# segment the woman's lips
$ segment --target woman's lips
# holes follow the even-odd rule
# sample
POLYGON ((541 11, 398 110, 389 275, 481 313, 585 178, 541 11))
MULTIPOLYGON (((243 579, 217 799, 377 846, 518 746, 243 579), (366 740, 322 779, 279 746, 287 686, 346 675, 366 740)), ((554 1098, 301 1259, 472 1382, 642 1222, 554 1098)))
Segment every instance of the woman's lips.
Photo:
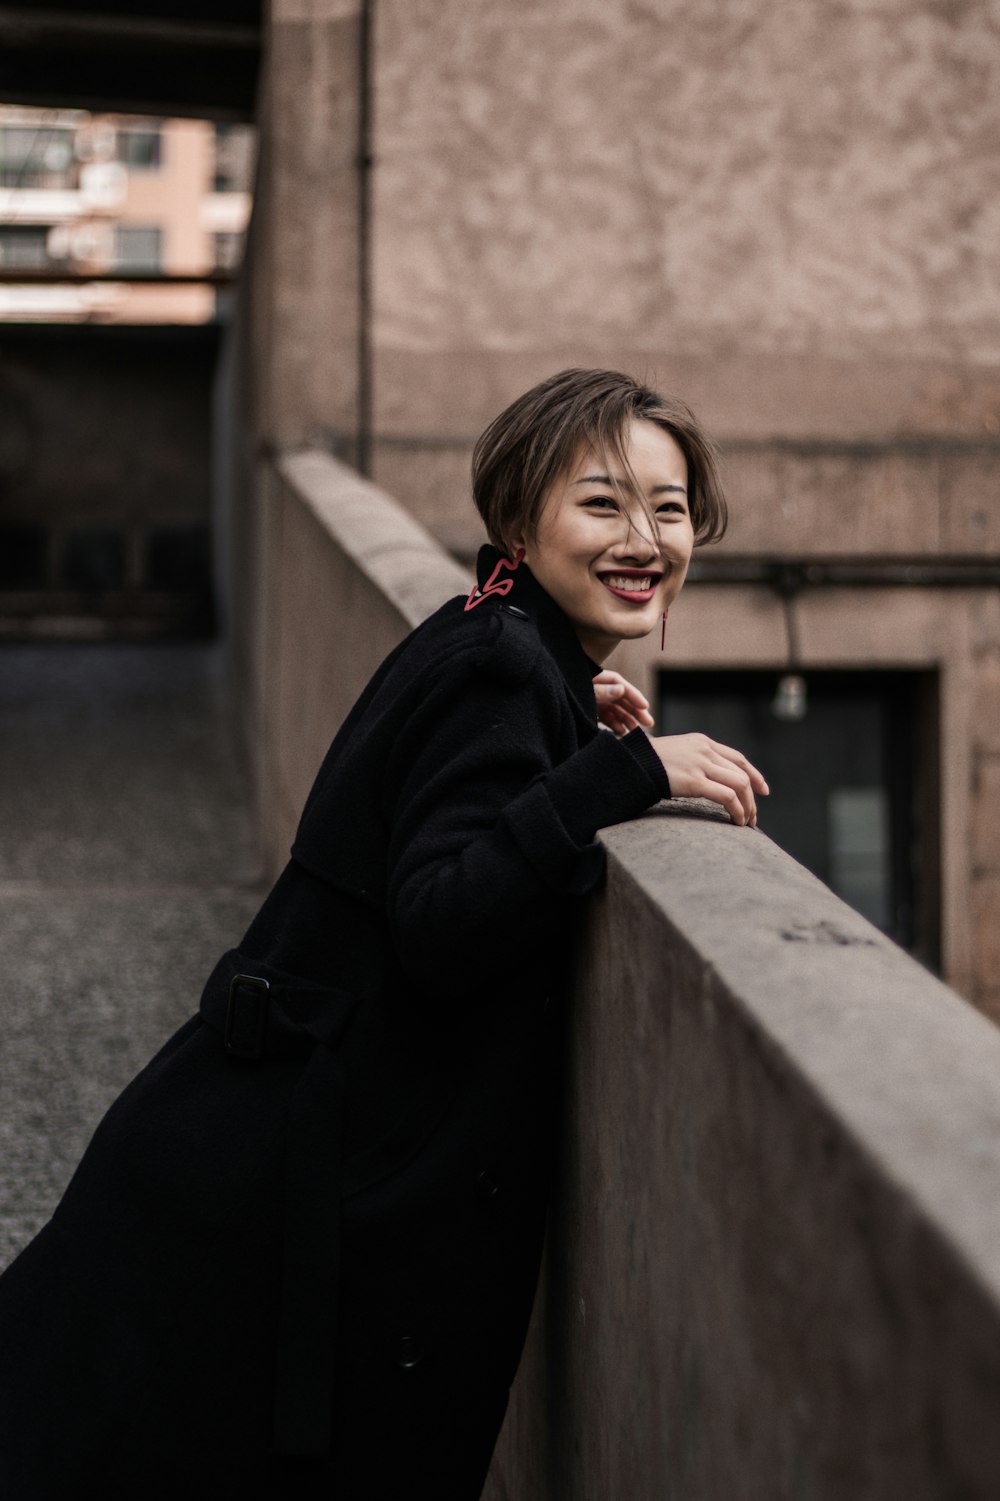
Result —
POLYGON ((622 570, 617 573, 606 573, 599 576, 601 582, 606 589, 617 597, 637 605, 643 605, 653 600, 661 575, 652 573, 642 574, 622 570), (620 580, 628 579, 637 583, 649 579, 649 586, 644 589, 622 587, 611 582, 612 579, 620 580))

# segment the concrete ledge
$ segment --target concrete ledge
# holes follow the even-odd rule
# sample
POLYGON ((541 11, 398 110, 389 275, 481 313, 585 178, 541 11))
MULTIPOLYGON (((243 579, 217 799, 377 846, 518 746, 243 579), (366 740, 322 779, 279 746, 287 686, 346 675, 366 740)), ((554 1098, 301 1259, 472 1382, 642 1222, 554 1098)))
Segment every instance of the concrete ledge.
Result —
POLYGON ((667 804, 633 829, 609 829, 603 836, 623 878, 631 878, 658 915, 668 920, 682 942, 711 967, 713 982, 775 1052, 775 1061, 800 1076, 826 1110, 844 1122, 887 1175, 939 1221, 993 1295, 1000 1301, 1000 1030, 908 956, 763 835, 729 826, 708 828, 672 814, 667 804))
POLYGON ((471 578, 445 552, 425 528, 385 492, 324 451, 310 449, 287 454, 278 460, 277 469, 291 490, 319 521, 329 539, 350 557, 369 582, 390 601, 395 601, 408 630, 421 622, 446 599, 471 587, 471 578))
POLYGON ((588 912, 569 1032, 567 1100, 545 1283, 487 1497, 571 1501, 670 1497, 672 1501, 838 1501, 996 1497, 1000 1486, 1000 1034, 763 836, 665 805, 639 822, 605 831, 610 879, 588 912))
POLYGON ((379 663, 408 632, 447 599, 470 588, 471 579, 393 499, 325 451, 302 449, 279 456, 267 478, 262 526, 261 591, 263 616, 258 633, 255 748, 258 813, 266 865, 274 874, 284 865, 298 817, 313 779, 333 735, 379 663))

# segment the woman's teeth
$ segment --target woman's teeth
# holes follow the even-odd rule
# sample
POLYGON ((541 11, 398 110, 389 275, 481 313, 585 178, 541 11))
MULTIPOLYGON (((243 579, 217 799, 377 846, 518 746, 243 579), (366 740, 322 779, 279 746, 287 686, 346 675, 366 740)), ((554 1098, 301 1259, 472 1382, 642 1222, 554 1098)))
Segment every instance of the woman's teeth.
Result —
POLYGON ((609 574, 603 576, 603 581, 611 587, 631 592, 646 592, 651 588, 652 580, 650 576, 639 577, 609 574))

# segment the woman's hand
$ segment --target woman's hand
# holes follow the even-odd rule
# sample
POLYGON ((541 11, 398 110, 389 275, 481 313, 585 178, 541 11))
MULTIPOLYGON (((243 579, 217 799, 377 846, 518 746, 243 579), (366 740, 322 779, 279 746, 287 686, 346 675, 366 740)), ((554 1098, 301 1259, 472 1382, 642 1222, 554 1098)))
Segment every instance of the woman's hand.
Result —
POLYGON ((604 669, 593 678, 598 717, 600 721, 620 736, 638 728, 651 728, 655 722, 649 710, 649 702, 634 686, 619 673, 610 669, 604 669))
POLYGON ((651 742, 666 770, 674 796, 707 798, 723 806, 736 824, 755 827, 757 823, 755 793, 767 796, 769 789, 763 776, 739 751, 712 740, 701 732, 651 738, 651 742))

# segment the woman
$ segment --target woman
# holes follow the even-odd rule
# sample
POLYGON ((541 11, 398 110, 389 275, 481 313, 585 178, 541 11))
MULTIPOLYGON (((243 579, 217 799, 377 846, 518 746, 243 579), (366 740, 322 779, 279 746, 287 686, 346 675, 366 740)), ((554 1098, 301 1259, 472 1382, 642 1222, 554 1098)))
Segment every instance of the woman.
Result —
POLYGON ((534 1290, 543 1227, 556 996, 564 992, 574 916, 605 870, 597 829, 632 818, 671 792, 717 800, 738 824, 754 826, 763 779, 741 754, 699 735, 647 738, 648 703, 602 664, 618 642, 651 632, 681 591, 694 543, 722 534, 726 514, 711 449, 689 411, 616 372, 570 370, 527 392, 490 425, 474 452, 474 495, 488 532, 472 594, 446 603, 383 662, 331 746, 305 808, 287 866, 236 950, 222 957, 192 1018, 126 1090, 102 1122, 53 1219, 0 1280, 0 1494, 8 1501, 77 1501, 90 1497, 320 1497, 380 1501, 410 1493, 446 1501, 474 1501, 480 1493, 521 1349, 534 1290))

